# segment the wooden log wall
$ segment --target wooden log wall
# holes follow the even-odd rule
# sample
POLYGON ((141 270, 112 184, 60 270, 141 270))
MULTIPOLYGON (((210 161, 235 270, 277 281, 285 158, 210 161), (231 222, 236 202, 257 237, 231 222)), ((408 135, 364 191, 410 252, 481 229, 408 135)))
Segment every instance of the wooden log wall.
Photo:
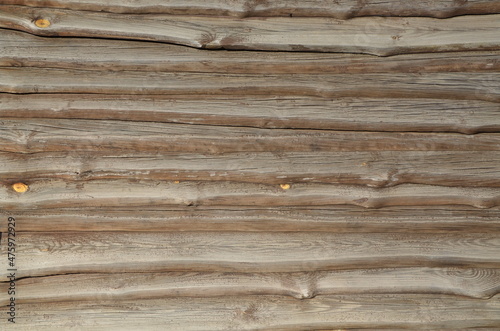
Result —
POLYGON ((500 329, 500 2, 491 0, 360 1, 154 0, 1 0, 0 5, 0 293, 1 330, 289 330, 412 329, 417 330, 500 329))

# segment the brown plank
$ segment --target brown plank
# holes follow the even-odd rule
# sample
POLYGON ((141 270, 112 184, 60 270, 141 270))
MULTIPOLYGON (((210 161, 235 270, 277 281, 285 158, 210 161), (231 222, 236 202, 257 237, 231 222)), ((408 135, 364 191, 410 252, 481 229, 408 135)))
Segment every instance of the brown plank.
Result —
MULTIPOLYGON (((432 294, 453 295, 484 299, 488 299, 500 292, 500 269, 434 268, 395 268, 387 269, 346 270, 323 272, 287 273, 207 273, 185 272, 89 274, 62 275, 19 279, 16 284, 21 290, 15 301, 20 304, 50 302, 96 301, 102 298, 113 301, 185 297, 218 297, 222 296, 271 295, 290 296, 299 299, 310 299, 318 296, 331 295, 368 294, 432 294)), ((9 282, 2 282, 0 288, 3 293, 8 292, 9 282)), ((1 305, 8 305, 9 298, 3 296, 0 300, 1 305)))
POLYGON ((45 38, 18 31, 0 30, 0 66, 9 67, 36 67, 109 71, 131 70, 140 71, 197 72, 267 74, 294 73, 306 73, 311 74, 338 73, 364 74, 368 73, 407 72, 421 73, 428 72, 455 72, 500 71, 500 55, 496 52, 458 52, 402 55, 386 58, 357 54, 325 53, 310 54, 302 52, 249 52, 243 51, 221 52, 202 52, 188 47, 166 44, 125 40, 105 40, 86 38, 45 38), (92 53, 82 52, 82 49, 92 49, 92 53))
MULTIPOLYGON (((353 206, 314 207, 310 206, 300 208, 294 207, 266 208, 262 206, 247 207, 239 206, 216 207, 204 206, 186 208, 170 206, 162 208, 157 206, 135 207, 128 205, 120 208, 110 208, 88 207, 81 209, 72 207, 55 209, 18 210, 14 211, 0 210, 1 217, 5 220, 9 217, 15 217, 17 232, 47 232, 102 231, 123 232, 194 231, 278 232, 285 231, 352 233, 440 233, 497 233, 500 228, 500 208, 482 209, 460 206, 393 207, 378 209, 369 209, 353 206)), ((7 232, 7 222, 1 222, 0 231, 7 232)))
MULTIPOLYGON (((230 232, 166 232, 162 233, 134 232, 88 232, 58 233, 38 232, 34 233, 18 233, 16 237, 16 258, 17 278, 74 273, 99 273, 189 271, 232 272, 252 273, 257 272, 303 272, 308 271, 406 267, 470 267, 498 268, 500 261, 500 239, 497 233, 465 234, 417 234, 413 233, 381 234, 276 232, 272 233, 230 232)), ((3 270, 7 270, 7 259, 2 259, 0 263, 3 270)), ((1 249, 5 253, 5 244, 1 249)))
POLYGON ((24 304, 25 316, 16 323, 25 330, 52 330, 58 327, 91 330, 135 330, 143 328, 146 322, 149 330, 164 330, 166 325, 171 330, 293 330, 372 329, 430 329, 449 330, 465 328, 498 328, 500 324, 498 313, 500 306, 499 296, 487 300, 447 297, 439 295, 355 295, 339 296, 323 296, 308 300, 299 301, 293 298, 285 298, 277 296, 249 296, 206 298, 178 298, 143 300, 126 300, 118 302, 103 299, 96 302, 77 302, 70 304, 63 302, 24 304))
POLYGON ((121 154, 125 155, 177 153, 190 153, 213 154, 247 152, 271 152, 275 153, 300 152, 327 152, 434 151, 498 151, 500 147, 500 134, 491 133, 465 136, 461 134, 444 133, 393 133, 308 130, 264 129, 240 127, 207 126, 146 122, 79 120, 32 119, 28 121, 21 119, 2 119, 0 129, 0 151, 22 154, 46 152, 66 152, 77 155, 84 152, 121 154))
POLYGON ((430 99, 346 98, 276 97, 225 96, 194 99, 189 96, 130 96, 114 95, 49 94, 13 95, 0 93, 0 118, 92 119, 215 125, 227 126, 255 127, 272 129, 281 128, 335 130, 413 132, 456 132, 470 134, 488 132, 500 132, 500 106, 496 103, 472 100, 430 99))
POLYGON ((500 13, 498 1, 484 0, 455 1, 449 0, 427 0, 416 2, 405 0, 394 0, 390 2, 378 0, 366 0, 361 2, 353 0, 337 1, 315 0, 288 0, 284 2, 268 1, 222 0, 157 0, 125 1, 113 0, 104 2, 99 0, 53 0, 49 1, 39 0, 3 0, 2 4, 20 5, 36 7, 59 8, 92 11, 102 11, 120 13, 203 15, 222 15, 242 17, 277 16, 328 16, 344 19, 359 16, 426 16, 442 18, 459 15, 474 14, 485 14, 500 13))
POLYGON ((57 93, 139 95, 188 95, 195 96, 206 95, 257 96, 294 96, 302 96, 331 98, 348 97, 403 98, 430 98, 500 102, 500 82, 498 73, 460 73, 394 74, 396 73, 355 75, 345 74, 327 74, 323 75, 311 74, 284 75, 181 73, 130 72, 102 72, 78 70, 69 70, 38 68, 0 68, 0 92, 9 93, 57 93))
POLYGON ((92 152, 73 154, 67 152, 26 154, 0 153, 0 181, 13 183, 17 181, 32 182, 59 179, 71 182, 110 179, 122 179, 174 181, 228 181, 267 184, 323 183, 357 185, 366 185, 372 187, 389 187, 402 184, 419 184, 449 186, 500 187, 500 152, 441 151, 431 152, 405 151, 382 151, 378 152, 325 152, 303 153, 233 153, 226 155, 167 153, 163 155, 142 153, 133 154, 92 152))
POLYGON ((304 51, 362 53, 384 56, 410 53, 483 50, 500 50, 500 38, 498 33, 500 18, 496 15, 483 15, 480 20, 473 16, 460 16, 444 20, 428 18, 366 17, 343 21, 330 18, 295 18, 285 17, 242 19, 223 17, 155 15, 127 15, 125 20, 121 14, 53 9, 45 9, 0 5, 0 27, 20 30, 43 36, 73 36, 157 41, 207 49, 226 49, 282 51, 304 51), (463 33, 463 26, 468 26, 467 34, 463 33))

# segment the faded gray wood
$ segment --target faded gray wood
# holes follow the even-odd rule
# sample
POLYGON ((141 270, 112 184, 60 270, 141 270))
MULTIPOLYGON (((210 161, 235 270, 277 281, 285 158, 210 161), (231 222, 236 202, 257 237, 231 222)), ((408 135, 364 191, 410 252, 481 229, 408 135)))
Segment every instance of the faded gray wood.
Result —
POLYGON ((208 298, 177 298, 142 300, 126 300, 119 302, 104 300, 97 302, 77 302, 70 306, 65 302, 30 304, 23 305, 28 313, 26 318, 20 320, 19 325, 26 330, 53 330, 55 321, 66 328, 83 328, 87 330, 100 330, 104 327, 109 330, 137 330, 147 324, 149 330, 164 330, 166 325, 172 330, 260 330, 303 330, 308 329, 323 330, 344 328, 417 329, 430 329, 489 328, 496 329, 500 324, 498 313, 500 307, 499 296, 484 300, 450 297, 439 295, 347 295, 345 296, 323 296, 308 300, 298 301, 293 298, 284 298, 277 296, 247 296, 208 298))
POLYGON ((274 51, 307 51, 357 53, 364 53, 382 56, 410 53, 485 50, 500 50, 500 44, 500 20, 498 15, 483 15, 480 20, 470 15, 451 18, 443 21, 430 18, 361 17, 350 20, 339 20, 328 18, 289 18, 279 17, 248 19, 244 20, 233 18, 197 16, 162 15, 127 15, 54 9, 42 9, 19 6, 0 5, 0 27, 19 30, 46 36, 73 36, 157 41, 207 49, 265 50, 274 51), (45 19, 49 26, 41 28, 36 25, 37 19, 45 19), (468 27, 467 33, 462 32, 464 25, 468 27))
POLYGON ((2 119, 0 129, 0 152, 23 154, 47 152, 64 152, 77 155, 85 152, 104 153, 143 155, 160 154, 172 152, 177 153, 190 153, 220 155, 224 153, 253 152, 272 152, 276 153, 299 152, 370 152, 393 151, 500 151, 500 134, 496 133, 473 135, 468 135, 449 133, 414 133, 360 132, 317 130, 260 129, 256 128, 221 126, 206 126, 148 122, 93 120, 76 120, 32 119, 28 121, 20 119, 2 119))
POLYGON ((332 98, 348 97, 403 98, 434 98, 468 100, 480 100, 500 103, 500 82, 498 73, 478 73, 376 74, 353 75, 345 74, 293 74, 283 75, 179 73, 129 72, 104 72, 77 70, 65 70, 38 68, 0 68, 0 92, 9 93, 77 93, 131 95, 209 95, 256 96, 286 96, 302 96, 332 98))
POLYGON ((63 8, 76 10, 97 11, 105 11, 119 13, 211 15, 224 15, 241 17, 270 16, 328 16, 345 19, 357 16, 426 16, 443 18, 457 15, 474 14, 485 14, 500 13, 500 7, 497 1, 485 0, 454 1, 450 0, 427 0, 416 2, 405 0, 398 0, 389 2, 377 0, 359 1, 352 0, 338 1, 312 0, 289 0, 282 2, 273 1, 239 0, 143 0, 139 1, 121 0, 113 0, 104 2, 100 0, 68 0, 70 1, 53 0, 49 2, 41 0, 2 0, 3 4, 21 5, 37 7, 63 8))
MULTIPOLYGON (((343 1, 109 0, 4 0, 0 6, 0 34, 0 219, 16 218, 18 328, 24 330, 74 329, 79 330, 228 330, 461 329, 500 329, 500 152, 500 2, 487 0, 343 1), (15 192, 14 183, 26 183, 27 193, 15 192)), ((0 278, 0 292, 6 294, 10 283, 0 278)), ((7 258, 0 258, 0 270, 7 270, 7 258)), ((9 298, 0 294, 0 304, 5 307, 9 298)), ((0 255, 6 257, 6 246, 2 240, 0 255)), ((0 220, 0 229, 5 235, 7 224, 0 220)))
MULTIPOLYGON (((83 209, 70 207, 55 209, 18 210, 14 213, 20 221, 17 225, 18 232, 75 232, 79 231, 116 232, 198 231, 216 232, 221 231, 252 232, 277 232, 288 231, 350 233, 483 233, 496 233, 500 227, 500 208, 482 209, 463 206, 428 206, 424 208, 406 207, 387 207, 379 209, 367 209, 355 206, 305 207, 290 207, 272 208, 261 206, 246 207, 242 206, 215 207, 205 206, 186 208, 179 206, 138 208, 128 205, 120 208, 112 208, 88 207, 83 209)), ((6 219, 13 214, 9 211, 0 210, 0 215, 6 219)), ((1 231, 7 232, 6 224, 2 224, 1 231)))
POLYGON ((322 53, 309 54, 302 52, 249 52, 243 51, 219 52, 203 52, 187 47, 158 43, 116 40, 106 40, 78 38, 45 38, 14 30, 0 30, 0 66, 9 67, 36 67, 109 71, 145 71, 235 73, 260 74, 301 73, 347 73, 354 74, 398 72, 489 72, 500 71, 500 55, 496 52, 466 52, 414 54, 382 58, 358 54, 322 53), (84 48, 92 49, 92 53, 82 52, 84 48))
POLYGON ((69 155, 65 152, 26 154, 0 153, 0 180, 11 182, 18 180, 33 182, 60 179, 67 181, 86 181, 109 179, 126 179, 166 181, 225 181, 267 184, 318 183, 365 185, 372 187, 388 187, 403 184, 422 184, 448 186, 500 187, 500 174, 498 167, 500 160, 500 152, 424 151, 334 152, 282 153, 233 153, 226 155, 214 155, 187 153, 166 153, 162 155, 142 153, 128 155, 123 153, 101 153, 96 145, 96 151, 69 155))
MULTIPOLYGON (((404 294, 415 293, 453 295, 484 299, 488 299, 500 292, 500 269, 442 268, 420 268, 396 268, 365 270, 327 271, 296 273, 212 273, 190 272, 142 273, 112 273, 60 275, 22 279, 17 283, 22 289, 16 299, 20 304, 34 303, 67 302, 72 305, 76 301, 94 301, 104 298, 114 301, 186 297, 211 297, 257 295, 273 295, 288 296, 300 299, 310 299, 318 296, 331 295, 375 294, 404 294)), ((7 291, 8 283, 0 283, 0 290, 7 291)), ((7 300, 2 298, 0 303, 8 304, 7 300)))
MULTIPOLYGON (((232 272, 256 273, 277 272, 309 272, 313 271, 405 267, 472 267, 497 268, 500 262, 500 239, 497 232, 476 234, 455 233, 451 234, 378 233, 362 234, 355 233, 279 232, 270 233, 232 232, 166 232, 162 233, 140 232, 89 232, 57 233, 40 232, 36 233, 17 233, 17 278, 75 273, 162 272, 171 271, 232 272)), ((7 270, 7 259, 2 259, 0 266, 7 270)))
POLYGON ((14 95, 0 94, 0 118, 15 118, 88 119, 170 123, 223 126, 257 127, 271 129, 308 129, 366 131, 455 132, 471 134, 486 132, 500 132, 500 107, 497 103, 471 100, 435 99, 401 99, 348 97, 340 98, 288 97, 231 96, 207 97, 202 100, 196 100, 189 96, 137 96, 132 99, 126 96, 116 95, 48 94, 14 95))
POLYGON ((199 206, 265 206, 269 207, 292 206, 316 206, 353 205, 369 208, 380 208, 390 206, 420 206, 465 205, 480 208, 490 208, 500 206, 500 188, 454 187, 411 184, 400 185, 381 189, 358 186, 319 184, 295 184, 289 190, 283 189, 278 185, 225 182, 185 182, 179 183, 160 181, 148 181, 132 182, 128 180, 114 180, 96 180, 83 183, 59 180, 43 181, 31 183, 29 192, 20 195, 8 186, 0 187, 0 208, 10 211, 43 208, 123 207, 128 206, 138 207, 199 206))

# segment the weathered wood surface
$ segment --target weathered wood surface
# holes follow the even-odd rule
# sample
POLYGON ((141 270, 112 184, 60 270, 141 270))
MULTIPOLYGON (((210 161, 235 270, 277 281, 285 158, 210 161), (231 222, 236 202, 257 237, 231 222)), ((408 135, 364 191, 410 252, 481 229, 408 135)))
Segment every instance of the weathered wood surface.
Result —
POLYGON ((330 98, 353 97, 406 98, 435 98, 500 102, 500 85, 497 73, 439 73, 417 74, 412 73, 400 74, 365 74, 361 75, 339 74, 327 74, 323 75, 311 74, 266 75, 248 74, 166 73, 140 72, 106 72, 36 68, 1 68, 0 92, 9 93, 77 93, 131 95, 195 95, 268 96, 306 96, 330 98))
POLYGON ((469 135, 450 133, 421 133, 359 132, 347 131, 268 129, 222 126, 207 126, 149 122, 116 121, 34 119, 27 121, 20 119, 2 119, 0 129, 0 152, 16 153, 20 155, 47 152, 65 152, 78 155, 83 152, 106 153, 162 154, 171 152, 221 155, 225 153, 252 152, 272 152, 276 153, 299 152, 370 152, 393 151, 493 151, 498 152, 500 148, 500 134, 496 133, 469 135))
POLYGON ((41 45, 33 44, 29 46, 20 42, 16 46, 11 42, 0 51, 0 67, 45 67, 54 68, 116 71, 120 70, 135 71, 150 71, 187 72, 271 74, 290 73, 386 73, 386 71, 419 73, 430 72, 488 72, 500 69, 500 56, 491 51, 410 54, 387 58, 369 57, 354 54, 330 53, 319 53, 312 56, 305 52, 248 52, 242 51, 220 52, 200 52, 195 49, 175 45, 154 43, 141 47, 142 42, 134 42, 121 46, 119 41, 109 40, 68 38, 63 40, 34 36, 24 33, 5 30, 9 33, 19 34, 24 39, 27 35, 45 43, 41 45), (93 47, 93 56, 90 58, 77 47, 93 47), (51 52, 51 47, 59 47, 58 53, 51 52), (113 44, 106 49, 106 43, 113 44), (139 59, 133 57, 138 55, 139 59))
MULTIPOLYGON (((231 206, 226 207, 194 206, 187 208, 180 206, 170 206, 166 208, 151 206, 140 209, 140 214, 132 205, 119 208, 88 207, 83 209, 69 207, 56 209, 16 210, 15 214, 23 221, 17 223, 18 232, 76 232, 80 231, 134 232, 183 231, 198 231, 217 232, 222 231, 245 232, 281 232, 285 231, 351 233, 496 233, 500 227, 500 208, 478 209, 473 207, 459 206, 393 207, 368 210, 360 207, 352 206, 318 207, 284 207, 278 208, 231 206)), ((0 209, 0 215, 6 219, 12 212, 0 209)), ((7 232, 7 225, 2 223, 1 232, 7 232)))
POLYGON ((20 30, 44 36, 72 36, 102 38, 116 38, 136 40, 145 40, 170 43, 205 49, 336 52, 353 53, 364 53, 382 56, 411 53, 483 50, 500 50, 500 18, 498 14, 481 16, 480 20, 470 15, 456 17, 445 20, 429 18, 363 17, 350 20, 339 20, 328 18, 292 18, 280 17, 244 19, 202 16, 156 15, 127 15, 55 9, 42 9, 19 6, 0 5, 0 27, 20 30), (41 28, 36 25, 39 19, 45 20, 41 28), (467 33, 463 32, 463 26, 467 26, 467 33))
POLYGON ((309 183, 323 183, 357 185, 367 185, 373 187, 388 187, 403 184, 420 184, 450 186, 500 187, 497 167, 500 162, 500 152, 445 151, 345 152, 237 153, 225 155, 215 155, 184 153, 177 153, 128 155, 111 151, 104 153, 97 150, 70 156, 67 152, 24 154, 1 152, 0 157, 3 166, 0 170, 0 181, 13 182, 22 179, 26 182, 33 182, 60 179, 67 181, 81 181, 127 179, 173 181, 228 181, 246 183, 276 184, 309 183))
POLYGON ((100 305, 96 308, 96 302, 77 302, 69 306, 67 302, 23 304, 29 317, 20 321, 18 325, 26 330, 53 330, 54 322, 68 329, 101 330, 136 330, 143 327, 147 323, 149 330, 164 330, 167 324, 170 330, 294 330, 368 329, 421 329, 420 326, 433 330, 472 328, 479 330, 498 328, 500 321, 498 313, 500 304, 498 295, 487 301, 474 299, 449 297, 438 295, 414 295, 410 294, 404 295, 353 295, 319 296, 315 299, 299 301, 294 298, 285 298, 278 296, 248 296, 205 298, 174 298, 142 300, 125 300, 117 302, 102 300, 97 301, 100 305))
POLYGON ((203 100, 194 99, 189 96, 166 96, 156 95, 128 97, 121 95, 70 94, 39 94, 19 95, 0 93, 0 118, 25 118, 111 120, 187 124, 236 127, 252 127, 270 129, 298 129, 387 132, 454 132, 470 134, 481 133, 494 133, 500 131, 500 107, 498 103, 475 100, 412 98, 402 99, 347 97, 342 98, 249 96, 204 96, 203 100))
POLYGON ((370 57, 355 54, 321 53, 310 54, 302 52, 247 52, 243 51, 221 52, 202 52, 191 48, 160 43, 128 42, 109 40, 68 38, 44 38, 17 31, 3 30, 0 34, 0 67, 36 67, 109 71, 146 71, 232 73, 253 74, 310 73, 345 73, 356 74, 361 73, 414 72, 418 73, 431 72, 491 72, 500 70, 500 55, 496 52, 468 52, 412 54, 386 58, 370 57), (91 54, 81 51, 87 48, 92 50, 91 54))
MULTIPOLYGON (((500 262, 500 239, 497 233, 463 234, 442 234, 382 233, 360 234, 354 233, 276 232, 272 233, 254 232, 191 232, 181 233, 121 232, 81 232, 49 233, 40 232, 36 233, 18 233, 17 238, 17 278, 76 273, 155 272, 176 271, 235 272, 305 272, 327 270, 360 269, 403 267, 474 267, 496 268, 500 262)), ((7 270, 7 258, 0 262, 3 269, 7 270)))
POLYGON ((283 2, 273 1, 243 0, 149 0, 133 1, 113 0, 104 2, 100 0, 67 0, 63 1, 57 0, 48 1, 40 0, 3 0, 1 4, 30 6, 34 7, 61 8, 76 10, 116 12, 114 13, 206 15, 248 17, 271 16, 314 16, 327 16, 344 19, 360 16, 426 16, 444 18, 459 15, 500 13, 500 6, 497 1, 489 0, 472 0, 464 1, 442 0, 428 0, 416 2, 405 0, 398 0, 389 2, 377 0, 358 1, 352 0, 337 1, 315 0, 288 0, 283 2))
POLYGON ((390 206, 411 206, 464 205, 480 208, 500 207, 500 188, 471 188, 408 184, 380 189, 355 186, 319 184, 294 184, 293 188, 285 191, 276 185, 272 186, 263 184, 224 182, 220 183, 190 182, 179 183, 159 181, 150 181, 134 182, 118 179, 113 181, 97 180, 83 183, 58 180, 36 182, 30 185, 30 192, 19 196, 9 187, 0 187, 1 208, 13 212, 19 209, 86 207, 122 207, 126 206, 143 207, 182 205, 187 206, 253 206, 264 205, 269 207, 290 206, 318 206, 353 205, 369 208, 380 208, 390 206))
MULTIPOLYGON (((0 219, 0 232, 7 232, 7 217, 16 217, 18 312, 17 330, 73 330, 194 330, 485 329, 500 329, 500 53, 499 1, 282 1, 80 1, 4 0, 0 6, 0 26, 11 30, 0 29, 0 219), (27 193, 14 192, 14 183, 26 183, 27 193), (386 57, 328 52, 349 52, 396 56, 386 57), (197 50, 193 48, 232 48, 228 51, 197 50), (437 20, 415 16, 457 17, 437 20), (257 50, 285 50, 298 52, 261 52, 257 50), (413 16, 409 17, 360 17, 356 16, 413 16)), ((0 270, 7 270, 6 245, 2 240, 0 270)), ((0 279, 0 293, 6 293, 10 282, 0 279)), ((0 303, 4 308, 9 298, 0 294, 0 303)))
MULTIPOLYGON (((39 277, 20 279, 19 284, 23 290, 17 298, 23 305, 27 303, 90 301, 105 299, 110 300, 127 300, 151 298, 243 296, 248 295, 273 295, 288 296, 300 299, 309 299, 319 296, 332 295, 419 293, 452 295, 483 299, 489 299, 499 291, 500 269, 464 268, 419 268, 383 268, 370 270, 323 271, 296 273, 205 273, 201 272, 129 273, 119 273, 77 274, 39 277), (369 284, 374 278, 378 279, 376 285, 369 284)), ((7 291, 8 284, 0 284, 0 289, 7 291)), ((7 304, 7 300, 1 299, 1 304, 7 304)))

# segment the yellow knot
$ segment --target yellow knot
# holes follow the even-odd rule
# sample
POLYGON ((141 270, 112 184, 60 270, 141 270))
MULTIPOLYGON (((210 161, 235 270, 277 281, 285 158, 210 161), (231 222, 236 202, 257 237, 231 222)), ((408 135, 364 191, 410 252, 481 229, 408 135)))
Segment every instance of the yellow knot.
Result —
POLYGON ((179 184, 181 182, 179 181, 174 181, 175 184, 179 184))
POLYGON ((291 188, 290 184, 280 184, 280 186, 283 190, 287 190, 291 188))
POLYGON ((27 191, 28 191, 29 187, 25 184, 20 182, 12 185, 13 190, 17 192, 18 193, 23 193, 27 191))
POLYGON ((40 28, 48 28, 51 24, 51 22, 49 20, 45 19, 38 19, 35 21, 35 25, 40 28))

